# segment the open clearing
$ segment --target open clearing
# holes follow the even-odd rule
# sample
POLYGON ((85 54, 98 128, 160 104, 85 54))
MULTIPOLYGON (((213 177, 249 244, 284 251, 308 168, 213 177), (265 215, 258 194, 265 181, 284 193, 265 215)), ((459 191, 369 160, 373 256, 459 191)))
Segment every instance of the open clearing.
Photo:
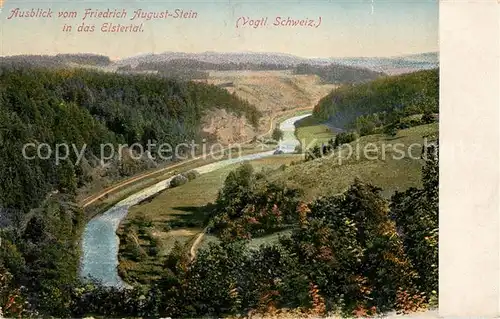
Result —
MULTIPOLYGON (((252 238, 250 242, 248 243, 248 247, 252 249, 258 249, 261 245, 266 244, 270 244, 277 243, 281 237, 288 237, 292 234, 292 230, 281 230, 271 234, 269 234, 259 237, 252 238)), ((217 243, 221 241, 214 235, 210 234, 206 234, 203 239, 198 249, 205 249, 209 247, 210 243, 217 243)))

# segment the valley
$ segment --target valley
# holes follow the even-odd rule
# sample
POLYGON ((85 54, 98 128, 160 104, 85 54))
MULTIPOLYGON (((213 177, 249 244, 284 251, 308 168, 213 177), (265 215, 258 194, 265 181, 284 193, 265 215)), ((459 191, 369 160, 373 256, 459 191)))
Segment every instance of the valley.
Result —
MULTIPOLYGON (((309 316, 368 314, 434 309, 437 301, 437 195, 438 103, 439 70, 422 67, 417 71, 395 76, 371 69, 277 55, 271 64, 265 54, 226 54, 221 64, 217 54, 186 55, 178 54, 138 57, 114 63, 104 57, 64 55, 32 59, 28 63, 20 57, 2 58, 0 119, 2 124, 0 140, 8 151, 0 155, 0 205, 9 209, 2 220, 0 264, 13 279, 10 287, 28 287, 22 294, 39 313, 59 317, 78 316, 147 317, 248 316, 252 313, 309 316), (113 147, 125 144, 143 146, 152 141, 176 146, 190 140, 219 147, 206 158, 204 150, 183 148, 171 160, 161 161, 126 148, 102 161, 102 143, 113 147), (86 150, 76 163, 70 154, 63 162, 23 159, 16 151, 26 142, 43 141, 49 145, 64 142, 86 150)), ((403 57, 398 63, 415 62, 403 57)))
MULTIPOLYGON (((240 163, 246 161, 257 164, 262 163, 262 167, 268 169, 276 165, 280 166, 290 161, 290 159, 267 160, 266 157, 271 156, 274 151, 268 151, 238 157, 209 164, 192 169, 202 175, 184 185, 169 189, 173 177, 160 182, 119 202, 101 215, 94 217, 89 223, 84 231, 82 244, 83 254, 81 275, 98 279, 107 285, 125 286, 116 272, 118 248, 116 244, 116 232, 121 221, 125 218, 129 220, 150 220, 155 223, 154 237, 159 238, 159 244, 166 249, 158 253, 166 256, 176 240, 184 244, 203 229, 204 217, 203 206, 207 204, 214 199, 218 188, 223 184, 224 174, 229 173, 225 167, 234 167, 235 163, 240 163), (151 201, 142 205, 128 213, 128 208, 145 201, 151 201), (180 224, 180 230, 176 226, 173 232, 169 232, 170 224, 180 224), (192 226, 183 229, 183 225, 192 226), (148 200, 151 196, 156 196, 152 199, 148 200), (164 190, 163 194, 156 195, 164 190), (212 171, 216 174, 209 175, 212 171)), ((127 222, 121 228, 127 246, 132 239, 132 245, 138 244, 137 235, 131 232, 127 222)), ((122 264, 118 269, 123 275, 127 270, 122 264)), ((141 247, 134 246, 132 249, 141 251, 141 247)), ((148 269, 147 272, 150 277, 154 272, 148 269)), ((293 134, 289 136, 293 138, 293 134)))

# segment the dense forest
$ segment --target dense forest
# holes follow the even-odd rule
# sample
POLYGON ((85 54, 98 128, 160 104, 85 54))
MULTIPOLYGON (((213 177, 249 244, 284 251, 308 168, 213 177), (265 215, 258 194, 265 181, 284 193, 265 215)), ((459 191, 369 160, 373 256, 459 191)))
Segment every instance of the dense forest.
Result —
MULTIPOLYGON (((301 190, 268 180, 265 174, 255 172, 252 166, 245 164, 229 174, 207 214, 208 230, 222 241, 200 251, 194 260, 190 259, 183 246, 177 245, 164 260, 160 280, 128 289, 108 287, 78 277, 79 257, 79 240, 85 221, 84 212, 74 202, 76 189, 93 181, 92 168, 100 165, 98 157, 100 144, 137 143, 144 145, 149 141, 174 145, 193 139, 200 140, 201 119, 207 110, 218 108, 246 118, 256 127, 261 115, 255 107, 218 87, 155 76, 108 73, 76 69, 21 68, 17 62, 0 66, 0 297, 0 317, 78 317, 89 316, 122 317, 188 317, 240 315, 257 312, 270 313, 282 308, 294 309, 297 313, 319 316, 331 313, 360 316, 367 316, 391 310, 414 311, 435 304, 438 293, 438 145, 430 146, 422 168, 423 186, 396 193, 388 200, 380 194, 383 190, 357 179, 342 195, 320 197, 308 202, 301 201, 301 190), (53 158, 26 160, 21 151, 26 143, 47 144, 54 148, 58 143, 74 144, 78 149, 87 144, 83 162, 75 166, 75 153, 57 166, 53 158), (257 248, 246 245, 251 238, 284 229, 291 230, 290 236, 257 248)), ((434 120, 431 115, 437 112, 438 72, 434 70, 391 78, 381 78, 367 84, 343 86, 321 101, 313 114, 339 127, 359 131, 340 134, 330 142, 333 149, 379 129, 399 129, 409 115, 423 115, 417 123, 434 120)), ((135 171, 119 166, 118 175, 126 175, 135 171)), ((107 63, 97 56, 95 63, 107 63)))
POLYGON ((439 97, 439 70, 435 69, 397 76, 381 78, 368 83, 348 86, 343 86, 336 89, 330 94, 321 100, 315 107, 313 115, 319 119, 326 120, 334 126, 343 129, 355 129, 362 135, 372 134, 380 127, 392 124, 397 124, 401 119, 413 115, 438 113, 439 97))
MULTIPOLYGON (((240 116, 245 116, 253 125, 257 125, 260 115, 256 108, 217 87, 203 84, 183 83, 157 77, 122 75, 81 70, 64 70, 20 69, 0 69, 0 143, 3 150, 0 154, 0 207, 17 209, 25 211, 37 207, 49 192, 54 190, 70 192, 89 181, 84 167, 95 164, 100 152, 100 145, 108 143, 139 143, 145 146, 148 141, 173 145, 193 140, 201 140, 199 135, 202 116, 210 109, 221 108, 240 116), (73 151, 68 161, 55 165, 53 158, 45 160, 38 159, 28 160, 23 159, 22 148, 25 143, 48 143, 54 150, 57 143, 74 144, 79 149, 86 144, 85 163, 75 168, 76 156, 73 151)), ((34 148, 29 148, 27 156, 33 156, 34 148)))
POLYGON ((203 80, 207 80, 209 77, 209 72, 192 69, 178 69, 174 68, 162 67, 154 69, 150 69, 140 70, 136 68, 133 68, 129 65, 117 68, 117 73, 128 74, 154 74, 161 77, 182 81, 203 80))
POLYGON ((303 63, 296 66, 293 70, 294 74, 314 74, 319 76, 324 83, 343 84, 349 84, 362 83, 374 80, 385 75, 384 73, 370 70, 359 67, 355 67, 337 64, 332 64, 324 66, 316 66, 303 63))
POLYGON ((180 69, 203 70, 205 71, 210 70, 224 71, 235 70, 282 70, 289 69, 290 65, 267 63, 239 63, 229 62, 213 63, 200 61, 193 59, 174 59, 169 61, 147 62, 140 62, 135 69, 138 70, 149 70, 172 69, 180 69))

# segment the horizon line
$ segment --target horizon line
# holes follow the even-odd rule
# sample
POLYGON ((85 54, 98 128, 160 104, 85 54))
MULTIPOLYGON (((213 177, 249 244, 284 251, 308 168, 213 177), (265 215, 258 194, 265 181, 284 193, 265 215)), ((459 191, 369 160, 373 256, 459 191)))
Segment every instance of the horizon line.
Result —
POLYGON ((9 55, 0 55, 1 58, 21 56, 50 56, 54 57, 58 55, 94 55, 108 57, 113 62, 124 60, 131 58, 150 55, 160 55, 170 53, 181 53, 193 55, 197 55, 209 53, 222 54, 248 54, 263 55, 267 54, 287 56, 309 60, 320 59, 365 59, 388 58, 408 57, 429 54, 439 54, 439 51, 427 51, 416 53, 410 53, 398 55, 380 56, 346 56, 332 57, 334 56, 324 57, 319 56, 313 57, 308 57, 297 55, 290 53, 266 51, 262 52, 254 51, 218 51, 208 50, 206 51, 193 52, 179 51, 165 51, 157 53, 153 52, 139 53, 133 55, 121 57, 112 57, 106 54, 91 52, 65 53, 63 52, 50 54, 36 53, 24 53, 9 55))

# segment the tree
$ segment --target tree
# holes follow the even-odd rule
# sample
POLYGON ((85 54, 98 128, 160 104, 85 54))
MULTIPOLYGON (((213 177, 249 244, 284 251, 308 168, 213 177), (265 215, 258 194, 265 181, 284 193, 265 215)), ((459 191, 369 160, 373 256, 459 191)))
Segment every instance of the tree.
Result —
POLYGON ((426 112, 422 117, 421 122, 424 124, 429 124, 435 122, 435 119, 433 114, 431 113, 433 112, 426 112))
POLYGON ((277 140, 275 141, 279 141, 283 139, 284 134, 282 130, 281 130, 277 127, 273 130, 272 135, 272 139, 277 140))
POLYGON ((392 198, 391 211, 391 215, 400 231, 404 244, 405 250, 414 265, 419 277, 417 282, 420 289, 429 296, 438 290, 438 226, 439 222, 438 211, 438 179, 439 175, 438 158, 437 154, 438 144, 429 146, 426 153, 428 154, 422 169, 423 175, 423 183, 424 187, 422 189, 412 188, 404 192, 397 192, 392 198))
POLYGON ((77 178, 75 174, 75 170, 73 165, 70 160, 65 160, 56 167, 58 185, 57 186, 60 191, 70 194, 75 194, 77 186, 77 178))
POLYGON ((224 314, 233 313, 240 309, 241 298, 238 294, 240 281, 245 279, 240 274, 247 258, 245 255, 244 243, 232 243, 230 244, 213 244, 207 249, 201 250, 198 254, 193 265, 192 265, 187 279, 189 283, 187 294, 192 301, 197 315, 211 316, 215 316, 219 317, 224 314))
POLYGON ((170 182, 170 187, 172 187, 172 188, 180 186, 187 183, 189 180, 187 177, 181 174, 180 174, 173 177, 170 182))
POLYGON ((6 268, 5 269, 0 263, 0 318, 4 318, 4 315, 7 318, 26 318, 31 317, 35 315, 29 311, 29 305, 25 298, 22 294, 20 287, 16 287, 15 283, 12 281, 13 277, 6 268))
POLYGON ((215 231, 223 240, 238 241, 249 239, 251 236, 267 232, 272 232, 297 222, 294 213, 300 194, 299 190, 281 184, 268 181, 262 178, 258 179, 259 175, 254 172, 253 168, 249 163, 245 163, 234 171, 230 172, 221 191, 219 193, 215 205, 212 222, 215 231))
POLYGON ((401 118, 416 114, 421 114, 427 111, 438 112, 439 97, 439 69, 433 69, 395 76, 383 77, 364 84, 344 85, 336 89, 318 102, 313 111, 313 116, 321 120, 326 121, 338 128, 356 128, 361 135, 372 134, 379 126, 398 122, 401 118))
POLYGON ((380 189, 357 180, 342 196, 333 196, 321 198, 313 202, 307 215, 307 222, 302 221, 301 226, 293 235, 287 247, 297 254, 306 274, 311 281, 318 285, 319 290, 330 304, 346 304, 347 308, 363 307, 367 309, 374 307, 384 311, 392 308, 397 299, 398 289, 415 293, 413 282, 415 273, 405 253, 394 223, 389 218, 388 202, 380 195, 380 189))

